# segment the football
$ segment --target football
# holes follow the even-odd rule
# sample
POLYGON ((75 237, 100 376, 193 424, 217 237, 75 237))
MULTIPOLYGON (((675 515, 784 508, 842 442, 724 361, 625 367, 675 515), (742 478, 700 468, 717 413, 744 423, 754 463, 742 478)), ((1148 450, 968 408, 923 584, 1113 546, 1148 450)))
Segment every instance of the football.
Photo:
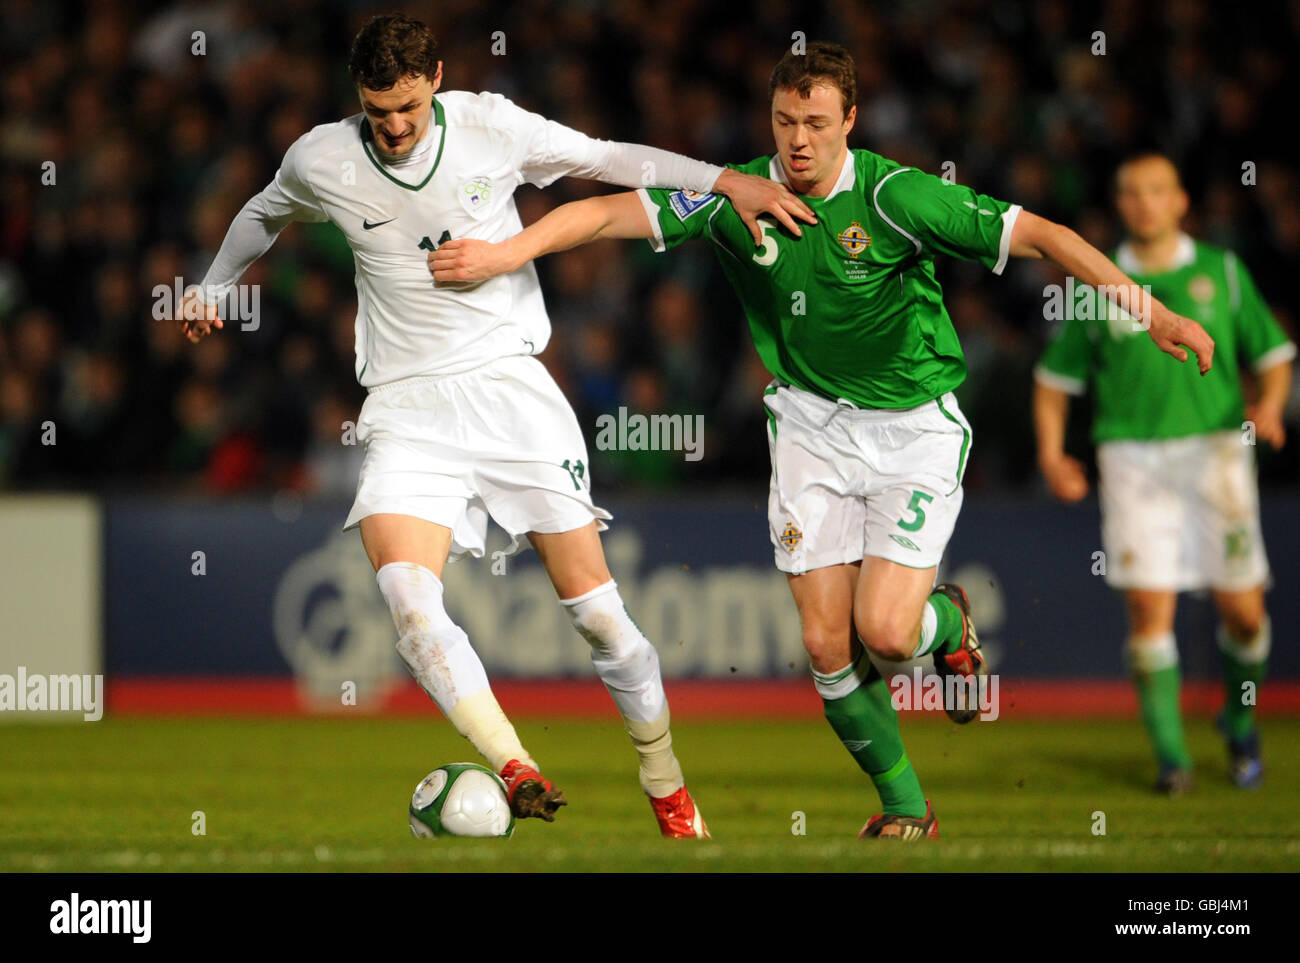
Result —
POLYGON ((454 763, 436 769, 423 779, 414 791, 409 808, 409 820, 412 833, 419 839, 447 835, 473 837, 508 837, 513 835, 515 820, 508 803, 505 784, 498 775, 485 767, 474 763, 454 763))

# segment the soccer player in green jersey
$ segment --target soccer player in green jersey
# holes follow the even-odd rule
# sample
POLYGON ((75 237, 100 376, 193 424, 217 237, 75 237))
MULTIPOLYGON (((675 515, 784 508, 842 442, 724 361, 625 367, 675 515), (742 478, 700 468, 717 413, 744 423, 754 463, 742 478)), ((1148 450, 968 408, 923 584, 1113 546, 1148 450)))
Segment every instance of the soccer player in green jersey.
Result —
POLYGON ((1258 375, 1259 399, 1246 412, 1236 364, 1223 364, 1204 378, 1167 363, 1127 323, 1111 321, 1111 312, 1073 312, 1050 343, 1037 370, 1034 405, 1040 467, 1053 494, 1067 502, 1079 501, 1089 490, 1083 466, 1063 452, 1069 398, 1093 384, 1106 581, 1125 594, 1130 631, 1126 653, 1160 769, 1156 790, 1177 795, 1190 787, 1192 762, 1184 740, 1179 701, 1180 679, 1174 625, 1177 592, 1210 588, 1222 621, 1218 636, 1227 701, 1218 722, 1228 744, 1233 782, 1244 788, 1256 788, 1263 774, 1252 708, 1271 644, 1263 590, 1270 574, 1261 535, 1252 449, 1256 437, 1280 448, 1285 438, 1282 413, 1289 391, 1295 346, 1276 323, 1247 270, 1233 253, 1189 238, 1178 226, 1189 205, 1174 165, 1163 155, 1147 153, 1129 160, 1117 172, 1116 201, 1129 238, 1116 251, 1117 263, 1176 311, 1199 319, 1228 358, 1250 364, 1258 375))
MULTIPOLYGON (((437 283, 471 282, 516 269, 537 256, 599 238, 647 238, 658 251, 696 237, 708 239, 745 309, 757 351, 775 380, 765 392, 772 471, 768 516, 776 564, 789 577, 813 674, 830 725, 880 794, 884 812, 868 821, 861 835, 915 839, 937 836, 937 822, 903 747, 889 687, 863 650, 892 663, 931 654, 940 673, 969 681, 987 672, 963 591, 955 585, 934 586, 937 568, 959 512, 971 431, 952 394, 965 375, 964 358, 934 275, 934 257, 945 254, 979 261, 1000 274, 1010 256, 1051 258, 1080 279, 1119 286, 1131 283, 1123 273, 1073 232, 1000 201, 846 144, 856 117, 856 74, 851 55, 838 45, 812 43, 803 55, 786 54, 771 76, 771 120, 777 151, 737 168, 790 185, 818 217, 794 233, 768 221, 751 234, 723 198, 680 191, 646 190, 589 199, 561 206, 515 237, 494 245, 465 239, 443 246, 429 260, 437 283)), ((1213 344, 1198 325, 1152 303, 1149 333, 1163 349, 1185 360, 1182 343, 1196 352, 1202 370, 1209 368, 1213 344)), ((945 706, 956 721, 968 721, 979 711, 953 699, 945 706)))

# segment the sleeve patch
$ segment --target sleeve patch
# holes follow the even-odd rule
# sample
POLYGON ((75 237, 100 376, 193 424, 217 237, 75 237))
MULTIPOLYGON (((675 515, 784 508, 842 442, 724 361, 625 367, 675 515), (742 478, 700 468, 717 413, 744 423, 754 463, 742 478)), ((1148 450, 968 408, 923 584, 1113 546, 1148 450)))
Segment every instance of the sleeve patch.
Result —
POLYGON ((689 190, 673 192, 668 198, 669 205, 680 221, 684 222, 691 216, 711 203, 715 197, 713 193, 704 194, 689 190))

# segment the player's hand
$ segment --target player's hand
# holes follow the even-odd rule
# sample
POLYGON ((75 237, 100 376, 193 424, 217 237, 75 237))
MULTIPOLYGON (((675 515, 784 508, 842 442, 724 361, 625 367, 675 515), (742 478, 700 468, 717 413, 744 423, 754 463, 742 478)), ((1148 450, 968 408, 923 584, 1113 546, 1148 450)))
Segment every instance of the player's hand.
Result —
POLYGON ((755 246, 763 245, 762 229, 758 222, 759 217, 766 214, 772 216, 798 238, 803 235, 794 217, 812 224, 816 224, 816 217, 808 206, 784 185, 764 177, 746 174, 727 168, 714 184, 714 192, 726 195, 753 237, 755 246))
POLYGON ((516 268, 506 245, 473 239, 453 239, 445 242, 427 256, 427 263, 435 281, 441 284, 458 285, 481 282, 516 268))
POLYGON ((218 306, 214 303, 206 303, 195 293, 183 295, 178 309, 176 319, 180 324, 182 332, 190 342, 197 343, 215 329, 219 330, 223 328, 223 323, 218 314, 218 306))
POLYGON ((1254 424, 1255 437, 1270 444, 1275 450, 1281 449, 1285 442, 1286 433, 1283 418, 1283 409, 1281 405, 1258 402, 1247 409, 1247 420, 1254 424))
POLYGON ((1203 376, 1211 369, 1215 343, 1199 323, 1176 314, 1159 304, 1152 312, 1152 320, 1148 333, 1158 347, 1180 361, 1186 361, 1189 353, 1180 346, 1184 346, 1196 355, 1200 372, 1203 376))
POLYGON ((1090 489, 1083 463, 1065 454, 1044 463, 1040 466, 1049 489, 1054 497, 1066 503, 1074 503, 1085 497, 1090 489))

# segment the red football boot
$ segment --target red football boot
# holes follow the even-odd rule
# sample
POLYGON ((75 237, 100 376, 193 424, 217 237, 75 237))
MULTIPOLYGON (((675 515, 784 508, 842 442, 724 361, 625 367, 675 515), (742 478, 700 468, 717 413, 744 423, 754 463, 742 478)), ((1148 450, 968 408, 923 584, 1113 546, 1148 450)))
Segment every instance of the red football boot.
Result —
POLYGON ((554 821, 556 809, 567 804, 562 791, 556 791, 551 783, 535 769, 517 760, 510 760, 499 773, 507 788, 507 797, 512 811, 517 818, 537 817, 549 822, 554 821))
POLYGON ((668 797, 660 798, 649 797, 663 836, 671 838, 711 838, 703 818, 687 789, 683 787, 668 797))

